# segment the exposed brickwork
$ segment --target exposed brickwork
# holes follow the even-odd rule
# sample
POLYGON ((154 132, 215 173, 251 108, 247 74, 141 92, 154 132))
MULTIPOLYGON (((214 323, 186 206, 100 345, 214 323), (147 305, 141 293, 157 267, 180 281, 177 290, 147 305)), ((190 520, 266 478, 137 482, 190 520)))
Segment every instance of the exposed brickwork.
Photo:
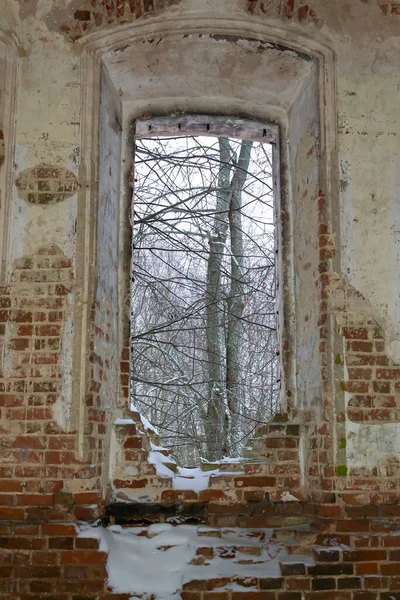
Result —
MULTIPOLYGON (((244 453, 243 462, 215 464, 213 468, 219 468, 218 473, 211 476, 209 488, 200 492, 173 490, 171 479, 157 476, 155 467, 148 463, 151 440, 157 448, 159 444, 158 438, 154 433, 145 431, 139 414, 130 412, 129 417, 133 423, 114 424, 116 443, 119 450, 119 458, 113 485, 117 497, 123 499, 126 495, 147 496, 157 502, 172 501, 192 503, 205 502, 226 505, 233 502, 238 505, 250 501, 263 500, 280 501, 288 495, 294 500, 303 498, 300 483, 300 471, 298 455, 300 426, 287 422, 287 416, 277 415, 274 422, 267 426, 260 427, 244 453)), ((163 462, 163 454, 166 458, 165 463, 171 470, 171 477, 176 465, 169 462, 169 452, 159 451, 159 461, 163 462)), ((217 516, 213 520, 213 525, 221 525, 217 516)))
POLYGON ((382 14, 387 15, 400 15, 400 2, 397 0, 377 0, 377 2, 382 13, 382 14))
POLYGON ((137 497, 147 496, 159 502, 162 498, 162 492, 167 488, 171 490, 172 484, 170 479, 157 477, 155 467, 148 462, 150 447, 150 440, 158 444, 157 436, 145 432, 139 413, 129 412, 129 417, 132 423, 126 424, 114 424, 116 442, 120 450, 118 463, 113 478, 112 485, 119 499, 133 495, 137 497))
POLYGON ((346 340, 346 363, 348 376, 344 384, 346 391, 352 395, 348 405, 348 418, 352 421, 366 423, 399 422, 400 398, 400 366, 392 363, 385 352, 385 342, 380 328, 371 320, 365 327, 343 327, 343 334, 346 340))
MULTIPOLYGON (((200 578, 184 584, 181 599, 245 599, 304 600, 322 598, 357 600, 397 598, 400 591, 399 569, 400 563, 398 527, 399 513, 397 505, 365 506, 353 505, 349 496, 349 504, 327 504, 335 515, 334 519, 320 514, 324 511, 312 504, 296 505, 299 511, 307 514, 310 524, 308 529, 297 528, 294 520, 290 523, 286 504, 269 505, 270 520, 287 516, 286 528, 282 528, 279 521, 270 527, 274 530, 273 539, 284 543, 291 558, 280 562, 280 574, 273 576, 240 578, 230 577, 205 579, 200 578), (311 557, 306 562, 303 555, 311 557)), ((78 538, 75 523, 89 507, 84 505, 97 500, 92 494, 54 494, 52 506, 30 509, 29 518, 24 520, 16 509, 2 508, 9 516, 2 526, 0 539, 1 575, 1 595, 14 600, 49 598, 56 600, 72 600, 95 598, 102 600, 120 600, 129 596, 113 594, 107 589, 106 554, 98 551, 98 540, 78 538), (57 512, 62 510, 63 523, 55 522, 57 512), (42 521, 47 510, 47 522, 42 521)), ((217 546, 213 549, 204 544, 192 565, 200 567, 215 555, 227 561, 234 560, 237 552, 247 554, 249 563, 256 561, 259 553, 258 546, 236 548, 231 545, 217 546)), ((263 532, 258 529, 254 533, 254 539, 263 540, 263 532)), ((233 506, 226 514, 238 512, 233 506)), ((29 499, 23 498, 21 505, 29 499)))
POLYGON ((322 24, 317 14, 316 3, 315 1, 305 2, 301 0, 248 0, 247 10, 252 14, 266 15, 270 17, 281 18, 285 20, 292 20, 301 23, 311 22, 317 25, 322 24))
MULTIPOLYGON (((311 0, 307 2, 303 0, 247 0, 247 10, 252 14, 266 15, 273 18, 280 18, 301 23, 305 23, 310 22, 316 25, 321 26, 323 22, 318 13, 318 2, 311 0)), ((400 15, 400 2, 397 0, 371 0, 375 1, 383 15, 400 15)), ((362 4, 367 4, 370 0, 359 0, 362 4)))
POLYGON ((120 368, 120 381, 123 397, 128 401, 129 397, 130 381, 130 349, 129 344, 123 348, 121 355, 120 368))
POLYGON ((329 309, 327 300, 329 295, 330 274, 333 270, 333 261, 335 257, 335 247, 329 229, 328 203, 326 198, 321 192, 317 199, 318 217, 316 236, 319 253, 318 279, 317 283, 320 299, 318 327, 319 351, 320 356, 322 392, 322 419, 317 425, 315 415, 311 410, 308 414, 303 414, 304 428, 303 434, 306 438, 306 448, 308 464, 306 484, 314 490, 326 489, 324 481, 328 473, 335 475, 334 470, 335 459, 333 452, 332 428, 327 424, 334 419, 332 401, 330 396, 328 371, 329 341, 332 334, 328 318, 329 309))
POLYGON ((400 366, 392 362, 386 351, 386 343, 382 329, 373 317, 371 307, 358 291, 335 275, 331 282, 330 303, 336 314, 336 319, 340 333, 343 337, 343 351, 335 356, 335 364, 345 366, 344 378, 340 385, 342 390, 350 396, 347 413, 348 418, 352 421, 360 423, 367 423, 398 422, 398 410, 400 406, 400 366))
POLYGON ((73 271, 71 261, 54 245, 41 248, 32 256, 19 259, 11 276, 11 285, 1 287, 0 341, 4 349, 4 360, 1 373, 0 390, 2 449, 0 464, 1 482, 3 489, 26 494, 51 494, 36 500, 47 506, 52 500, 51 495, 64 489, 64 482, 75 478, 81 481, 91 479, 96 473, 89 463, 78 458, 74 432, 66 432, 54 419, 62 398, 63 373, 60 356, 65 344, 72 342, 63 338, 66 320, 71 317, 68 297, 73 288, 73 271))
MULTIPOLYGON (((287 551, 296 559, 282 564, 279 577, 197 580, 185 584, 182 600, 304 600, 308 599, 385 600, 400 598, 400 464, 393 456, 371 468, 348 468, 346 452, 346 425, 376 426, 399 423, 400 367, 389 359, 386 340, 367 301, 335 272, 335 238, 330 228, 330 203, 321 192, 318 202, 319 217, 312 243, 319 248, 319 275, 315 283, 319 293, 318 347, 321 360, 322 398, 306 413, 297 413, 289 403, 288 415, 278 415, 273 423, 259 429, 246 450, 243 463, 223 463, 207 489, 198 492, 174 490, 171 478, 160 478, 148 460, 152 435, 145 434, 140 416, 125 410, 132 423, 109 425, 104 397, 112 366, 103 348, 112 348, 117 337, 103 300, 93 305, 87 394, 81 417, 85 427, 84 447, 78 449, 77 434, 61 424, 57 412, 62 394, 63 368, 61 358, 66 328, 70 314, 74 280, 72 262, 55 246, 43 248, 17 262, 9 283, 0 287, 0 342, 1 346, 0 417, 0 595, 15 600, 127 600, 131 596, 111 593, 107 588, 106 557, 94 540, 77 539, 76 522, 95 521, 100 517, 126 525, 142 522, 163 522, 168 518, 220 527, 271 528, 276 538, 287 541, 287 551), (101 481, 106 445, 114 434, 119 455, 111 481, 101 481), (118 503, 102 507, 99 490, 116 493, 118 503), (310 567, 299 555, 309 555, 316 563, 310 567), (225 590, 226 585, 239 584, 244 590, 225 590), (133 496, 142 502, 125 502, 133 496), (305 482, 299 471, 305 466, 305 482)), ((45 18, 59 28, 53 12, 64 11, 61 29, 69 41, 77 39, 88 33, 156 14, 180 0, 96 0, 80 3, 57 3, 45 18)), ((78 182, 69 171, 45 164, 20 174, 15 183, 24 201, 45 205, 62 201, 78 190, 78 182)), ((240 3, 249 14, 278 18, 290 24, 322 25, 317 0, 247 0, 240 3)), ((126 401, 129 397, 129 343, 116 360, 120 368, 116 376, 126 401)), ((400 15, 399 2, 375 0, 383 15, 400 15)), ((221 548, 214 552, 226 560, 235 559, 236 548, 221 548)), ((200 566, 214 554, 205 546, 193 564, 200 566)), ((283 364, 289 364, 291 349, 285 342, 283 364)), ((379 14, 374 0, 363 4, 375 4, 371 12, 379 14)))
MULTIPOLYGON (((84 35, 100 29, 104 29, 108 27, 126 23, 150 15, 154 15, 168 8, 179 4, 181 0, 93 0, 91 1, 83 1, 81 6, 77 9, 71 9, 62 13, 61 18, 61 24, 59 28, 71 41, 75 41, 84 35)), ((54 16, 58 12, 55 7, 52 22, 48 24, 53 28, 54 16)))
POLYGON ((31 598, 53 597, 58 599, 87 597, 91 594, 105 594, 107 588, 105 565, 106 556, 97 550, 98 544, 95 540, 78 540, 75 523, 79 520, 93 518, 93 503, 99 503, 97 494, 79 494, 59 493, 36 495, 17 493, 11 496, 2 489, 0 495, 0 513, 2 517, 0 545, 0 596, 21 600, 31 598), (13 504, 6 503, 8 498, 13 498, 13 504))
MULTIPOLYGON (((284 415, 277 415, 273 423, 260 428, 245 453, 245 463, 222 464, 219 475, 212 478, 209 489, 198 492, 172 490, 171 479, 160 480, 147 460, 150 446, 138 414, 128 413, 134 423, 115 425, 123 454, 121 477, 113 481, 114 489, 131 491, 138 496, 156 489, 155 501, 148 516, 142 508, 140 516, 129 515, 129 505, 122 504, 125 523, 156 522, 174 505, 174 515, 187 514, 183 518, 220 527, 274 528, 279 538, 295 527, 296 546, 288 542, 288 553, 313 555, 317 563, 312 567, 296 561, 281 566, 281 577, 253 580, 248 591, 225 591, 220 581, 187 584, 181 598, 265 599, 316 598, 389 598, 400 591, 397 575, 400 561, 397 550, 399 525, 397 468, 385 473, 385 487, 375 472, 341 473, 335 466, 330 429, 326 423, 300 425, 284 415), (310 491, 306 494, 300 483, 299 448, 303 427, 310 429, 310 491)), ((66 297, 73 287, 73 273, 70 261, 53 245, 17 262, 10 285, 2 288, 2 344, 9 350, 2 374, 2 456, 0 490, 2 594, 20 600, 40 597, 64 600, 122 598, 107 591, 106 556, 97 550, 97 542, 76 539, 75 521, 94 521, 102 512, 98 491, 106 429, 105 414, 98 403, 94 387, 88 395, 86 420, 87 452, 84 462, 77 457, 75 433, 64 433, 53 419, 52 409, 58 395, 61 376, 59 355, 67 309, 66 297), (81 480, 86 492, 72 494, 67 488, 73 480, 81 480)), ((361 295, 329 272, 335 255, 332 239, 324 222, 325 198, 319 197, 320 219, 319 229, 321 306, 320 319, 321 354, 326 353, 328 309, 334 310, 345 352, 340 361, 346 363, 350 379, 343 382, 343 392, 358 382, 367 382, 369 387, 353 396, 368 398, 379 383, 379 396, 389 398, 397 392, 398 371, 386 357, 384 340, 361 295)), ((102 379, 100 359, 93 354, 91 380, 102 379)), ((362 405, 368 420, 374 422, 376 408, 362 405)), ((348 417, 355 419, 353 403, 349 402, 348 417)), ((124 351, 122 363, 129 364, 129 355, 124 351)), ((324 408, 330 415, 327 395, 324 408)))
MULTIPOLYGON (((54 29, 54 23, 57 23, 57 27, 69 40, 74 41, 89 33, 117 25, 131 22, 143 17, 156 15, 164 10, 179 4, 181 0, 94 0, 82 2, 79 8, 64 10, 55 7, 50 15, 49 26, 54 29)), ((324 21, 319 18, 315 0, 303 1, 305 0, 244 0, 244 9, 252 15, 260 15, 303 23, 310 22, 321 27, 324 21)), ((395 12, 394 7, 389 9, 395 12)))
POLYGON ((262 14, 268 14, 269 16, 273 16, 278 17, 280 13, 282 0, 247 0, 247 11, 253 14, 261 13, 262 14))
POLYGON ((16 182, 16 186, 19 191, 20 198, 31 204, 38 204, 42 205, 53 204, 60 202, 73 195, 78 189, 78 182, 74 174, 66 169, 60 167, 42 164, 36 167, 27 169, 18 175, 16 182))
POLYGON ((98 316, 104 317, 104 311, 96 311, 96 306, 91 312, 91 334, 89 362, 90 366, 88 374, 89 381, 85 398, 84 426, 85 440, 85 458, 90 465, 86 469, 87 478, 93 478, 98 482, 101 476, 103 463, 105 458, 104 445, 106 438, 106 410, 109 406, 109 400, 105 403, 102 393, 102 387, 107 381, 110 367, 108 355, 103 351, 111 344, 115 344, 116 331, 112 331, 109 323, 104 323, 104 318, 100 324, 98 316))

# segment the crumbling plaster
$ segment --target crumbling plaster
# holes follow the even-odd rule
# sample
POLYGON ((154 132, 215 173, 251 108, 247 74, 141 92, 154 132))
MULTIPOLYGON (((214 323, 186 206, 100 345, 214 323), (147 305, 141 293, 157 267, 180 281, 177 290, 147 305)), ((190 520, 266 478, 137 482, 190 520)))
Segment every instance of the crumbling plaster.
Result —
MULTIPOLYGON (((227 23, 227 17, 242 19, 246 26, 276 37, 301 40, 302 44, 327 46, 333 50, 335 86, 324 101, 333 104, 338 118, 337 140, 331 146, 332 153, 328 158, 333 184, 340 183, 340 216, 332 214, 336 246, 336 269, 371 302, 376 320, 382 325, 389 343, 388 352, 395 362, 400 362, 399 291, 395 282, 399 280, 398 228, 396 217, 398 213, 398 140, 400 129, 397 107, 400 83, 398 68, 400 22, 396 14, 384 15, 376 2, 355 2, 350 6, 343 1, 313 3, 321 24, 285 22, 280 11, 272 16, 258 4, 252 16, 244 11, 247 5, 243 2, 183 0, 171 9, 171 14, 186 27, 185 18, 215 24, 227 23), (340 177, 335 168, 337 160, 340 166, 340 177)), ((11 33, 19 53, 17 97, 15 107, 15 177, 24 170, 42 163, 59 165, 77 174, 82 188, 92 183, 86 179, 87 165, 80 162, 87 123, 82 121, 81 94, 86 77, 83 42, 71 44, 58 28, 60 23, 51 19, 54 3, 47 0, 32 2, 28 11, 16 0, 9 0, 0 18, 0 27, 11 33)), ((76 243, 77 195, 53 206, 30 206, 20 199, 15 186, 12 192, 9 254, 7 258, 9 268, 17 258, 33 253, 38 244, 56 241, 67 257, 75 259, 76 243)), ((167 99, 146 103, 150 111, 162 108, 167 112, 174 108, 176 95, 169 93, 167 99)), ((181 109, 198 110, 207 106, 190 94, 181 109)), ((158 70, 158 86, 162 85, 164 70, 162 62, 152 66, 153 73, 158 70)), ((236 80, 228 70, 233 84, 245 91, 249 79, 236 80)), ((134 114, 137 107, 126 104, 125 113, 127 121, 134 114)), ((237 106, 238 110, 245 108, 250 99, 244 94, 237 106)), ((223 112, 224 100, 220 98, 214 101, 215 110, 223 112)), ((194 66, 184 57, 179 65, 190 70, 194 66)), ((77 2, 65 2, 65 10, 76 10, 77 2)), ((334 136, 335 121, 328 123, 329 134, 334 136)), ((262 94, 258 102, 257 119, 261 116, 262 94)), ((101 46, 101 31, 93 39, 101 46)), ((214 41, 221 49, 225 41, 214 41)), ((160 60, 166 62, 169 56, 167 52, 160 60)), ((210 89, 205 96, 211 97, 210 89)), ((149 57, 154 50, 151 45, 149 57)))

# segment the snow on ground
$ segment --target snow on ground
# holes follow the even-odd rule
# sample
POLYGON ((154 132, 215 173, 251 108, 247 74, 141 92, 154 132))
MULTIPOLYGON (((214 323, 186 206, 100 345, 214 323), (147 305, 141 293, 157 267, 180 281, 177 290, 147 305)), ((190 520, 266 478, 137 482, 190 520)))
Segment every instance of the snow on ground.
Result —
POLYGON ((250 585, 252 577, 280 577, 279 561, 313 563, 310 557, 290 557, 286 554, 284 543, 271 540, 272 530, 263 530, 251 531, 240 529, 221 529, 221 537, 215 537, 216 529, 189 525, 180 525, 175 527, 167 523, 151 525, 147 528, 138 527, 128 528, 113 526, 106 528, 87 526, 82 527, 79 537, 100 539, 100 550, 108 554, 107 565, 108 583, 115 593, 132 594, 132 597, 143 594, 154 595, 157 600, 180 600, 180 591, 185 583, 195 580, 206 580, 223 577, 232 579, 228 589, 251 591, 250 587, 243 588, 234 578, 247 578, 250 585), (214 551, 214 558, 204 558, 204 563, 200 565, 189 564, 196 556, 196 550, 201 547, 212 547, 214 551), (252 547, 261 549, 253 555, 242 551, 252 547))

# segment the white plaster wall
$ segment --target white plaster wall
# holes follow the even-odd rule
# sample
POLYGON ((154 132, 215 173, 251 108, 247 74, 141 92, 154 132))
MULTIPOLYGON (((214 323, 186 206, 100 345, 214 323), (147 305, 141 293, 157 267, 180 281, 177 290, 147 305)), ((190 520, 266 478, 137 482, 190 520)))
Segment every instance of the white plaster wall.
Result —
POLYGON ((102 383, 101 391, 102 405, 107 408, 116 404, 118 385, 119 363, 117 336, 118 330, 118 246, 119 224, 119 195, 120 187, 122 119, 119 99, 105 72, 102 72, 101 84, 99 150, 99 187, 97 211, 96 294, 95 324, 110 337, 107 339, 95 335, 95 352, 105 361, 109 361, 109 367, 103 366, 103 370, 107 377, 102 383))
MULTIPOLYGON (((59 36, 49 34, 42 24, 38 30, 36 23, 22 32, 27 48, 25 55, 19 57, 16 106, 14 173, 16 178, 21 171, 42 163, 64 167, 78 175, 80 148, 80 107, 81 77, 79 56, 69 48, 59 36)), ((29 205, 18 197, 18 190, 13 185, 12 198, 10 247, 8 261, 10 270, 15 259, 33 253, 38 246, 56 243, 70 259, 74 259, 77 200, 77 194, 56 205, 39 206, 29 205)))
MULTIPOLYGON (((400 259, 397 251, 400 241, 398 218, 400 210, 399 180, 398 180, 400 121, 398 108, 400 84, 399 68, 400 48, 398 36, 378 37, 367 46, 361 38, 359 48, 354 40, 346 46, 346 59, 342 48, 340 52, 338 75, 339 105, 339 130, 341 173, 342 268, 349 282, 371 302, 376 312, 376 318, 383 327, 389 341, 400 340, 399 303, 400 259)), ((391 358, 400 363, 400 343, 392 346, 391 358)))
MULTIPOLYGON (((392 357, 399 362, 399 284, 400 276, 398 216, 400 212, 399 200, 400 76, 400 20, 396 15, 382 16, 376 1, 320 0, 317 7, 321 28, 312 23, 300 24, 243 15, 243 0, 184 0, 170 12, 182 19, 190 11, 193 18, 210 17, 207 27, 226 24, 228 16, 248 19, 248 28, 256 27, 266 35, 294 38, 301 35, 304 45, 316 43, 332 48, 335 54, 334 73, 338 94, 332 99, 338 119, 338 149, 341 172, 337 174, 332 160, 333 180, 340 179, 340 230, 338 234, 342 275, 371 302, 376 318, 383 326, 391 347, 392 357)), ((77 173, 79 163, 81 80, 81 50, 79 45, 66 43, 63 34, 47 27, 45 18, 54 5, 53 0, 40 0, 28 3, 30 10, 22 11, 18 0, 8 0, 0 15, 0 28, 12 34, 18 49, 18 80, 15 122, 16 126, 15 173, 43 162, 63 166, 77 173)), ((286 90, 298 93, 291 86, 293 71, 288 71, 287 86, 281 89, 281 109, 274 112, 268 104, 272 100, 271 80, 260 77, 261 57, 242 42, 234 51, 247 56, 247 73, 237 72, 235 53, 227 50, 227 41, 213 39, 207 66, 203 67, 164 45, 161 61, 154 64, 154 45, 149 50, 147 63, 140 66, 147 77, 145 86, 139 89, 133 80, 131 92, 121 89, 126 101, 124 112, 125 121, 145 108, 150 111, 199 110, 225 113, 227 104, 233 112, 253 115, 257 119, 281 117, 283 108, 287 107, 286 90), (182 73, 190 77, 189 83, 173 74, 168 62, 178 58, 182 73), (154 89, 163 94, 154 101, 154 89), (255 96, 249 92, 254 81, 255 96), (176 97, 182 98, 177 107, 176 97)), ((40 245, 56 242, 68 257, 74 257, 76 206, 76 196, 54 206, 29 206, 19 199, 14 187, 12 204, 9 265, 15 258, 31 253, 40 245)), ((347 456, 362 463, 371 458, 361 451, 368 438, 357 429, 357 443, 347 456)), ((374 449, 381 446, 382 433, 378 427, 371 425, 368 441, 374 449)), ((299 379, 307 386, 307 372, 315 373, 315 363, 311 361, 299 379)), ((390 425, 392 447, 388 450, 397 456, 399 446, 390 425)), ((274 92, 277 101, 279 94, 277 88, 274 92)), ((201 44, 190 39, 186 43, 201 44)), ((309 302, 314 302, 310 291, 309 302)))
POLYGON ((318 217, 319 161, 320 140, 319 135, 319 101, 316 66, 303 84, 303 88, 291 110, 289 124, 289 137, 288 141, 292 176, 292 204, 291 208, 293 265, 294 271, 294 301, 295 315, 291 315, 296 332, 296 370, 295 391, 298 408, 307 409, 320 406, 322 398, 321 387, 321 370, 319 346, 320 339, 318 323, 319 315, 320 293, 317 283, 319 275, 318 217))

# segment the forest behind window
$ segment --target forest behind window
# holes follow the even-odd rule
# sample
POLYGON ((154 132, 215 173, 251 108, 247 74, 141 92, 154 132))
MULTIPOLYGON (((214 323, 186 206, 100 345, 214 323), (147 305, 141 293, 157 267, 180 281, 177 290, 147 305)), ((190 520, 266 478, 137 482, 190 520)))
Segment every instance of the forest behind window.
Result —
POLYGON ((131 390, 132 403, 159 429, 162 444, 175 454, 183 466, 195 466, 201 457, 210 460, 239 456, 244 446, 259 424, 268 422, 276 409, 278 388, 275 293, 275 256, 271 145, 229 138, 181 136, 140 139, 136 140, 135 165, 131 324, 132 346, 131 390))

